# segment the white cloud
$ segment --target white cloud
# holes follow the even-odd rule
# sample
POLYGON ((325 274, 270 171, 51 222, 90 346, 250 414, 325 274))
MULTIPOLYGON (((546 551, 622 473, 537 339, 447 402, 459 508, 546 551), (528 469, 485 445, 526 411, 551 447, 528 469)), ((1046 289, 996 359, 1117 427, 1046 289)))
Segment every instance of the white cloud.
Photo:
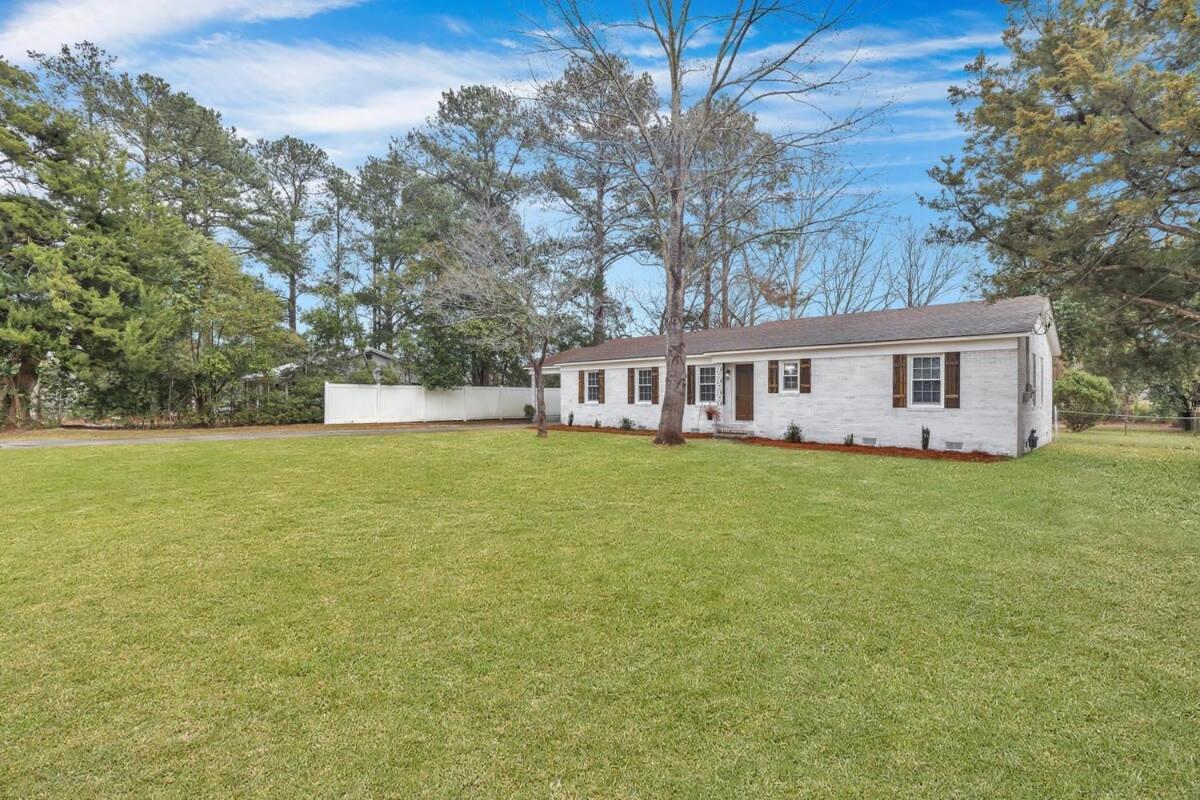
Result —
POLYGON ((109 49, 113 49, 188 31, 217 22, 257 22, 276 19, 303 18, 325 11, 357 4, 360 0, 123 0, 119 4, 109 0, 27 0, 5 19, 0 34, 0 53, 14 60, 23 61, 27 50, 53 52, 62 45, 87 40, 109 49))
POLYGON ((434 113, 443 90, 476 83, 500 85, 520 91, 528 77, 528 66, 509 54, 465 49, 453 51, 380 39, 349 48, 318 42, 279 43, 261 40, 229 39, 135 66, 160 74, 174 85, 222 112, 224 119, 250 137, 274 137, 289 133, 314 140, 340 156, 339 162, 350 165, 368 153, 382 153, 390 136, 399 135, 434 113))

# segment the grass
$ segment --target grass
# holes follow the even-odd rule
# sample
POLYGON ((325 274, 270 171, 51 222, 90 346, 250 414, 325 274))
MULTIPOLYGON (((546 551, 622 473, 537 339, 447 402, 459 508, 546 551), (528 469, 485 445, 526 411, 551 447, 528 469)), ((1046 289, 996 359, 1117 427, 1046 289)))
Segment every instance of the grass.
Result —
POLYGON ((0 452, 5 504, 0 539, 0 796, 762 797, 767 796, 1194 797, 1200 775, 1200 439, 1114 430, 1075 435, 1017 462, 969 464, 781 450, 707 441, 663 450, 638 437, 556 434, 543 443, 524 430, 250 442, 210 442, 0 452))

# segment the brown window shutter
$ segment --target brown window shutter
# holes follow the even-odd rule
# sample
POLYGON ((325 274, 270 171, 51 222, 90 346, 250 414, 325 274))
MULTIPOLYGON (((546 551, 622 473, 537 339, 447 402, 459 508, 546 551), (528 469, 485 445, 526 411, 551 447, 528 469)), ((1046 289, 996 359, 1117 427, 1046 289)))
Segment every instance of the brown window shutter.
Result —
POLYGON ((778 393, 778 382, 779 364, 778 360, 768 360, 768 371, 767 375, 768 385, 767 389, 768 393, 778 393))
POLYGON ((811 359, 804 358, 799 360, 799 371, 798 380, 800 393, 811 393, 811 359))
POLYGON ((946 352, 945 357, 945 375, 944 408, 960 408, 960 352, 946 352))
POLYGON ((907 355, 893 355, 893 371, 892 404, 894 408, 907 408, 907 355))
POLYGON ((585 401, 585 391, 586 373, 582 370, 577 371, 578 383, 578 403, 583 404, 585 401))
POLYGON ((696 372, 694 364, 687 367, 687 405, 695 405, 695 378, 696 372))
POLYGON ((652 367, 652 395, 651 402, 654 404, 658 404, 659 400, 659 367, 652 367))
POLYGON ((598 376, 598 400, 599 404, 605 404, 606 373, 605 369, 597 370, 598 376))
POLYGON ((631 405, 635 403, 636 370, 630 367, 627 371, 627 403, 631 405))

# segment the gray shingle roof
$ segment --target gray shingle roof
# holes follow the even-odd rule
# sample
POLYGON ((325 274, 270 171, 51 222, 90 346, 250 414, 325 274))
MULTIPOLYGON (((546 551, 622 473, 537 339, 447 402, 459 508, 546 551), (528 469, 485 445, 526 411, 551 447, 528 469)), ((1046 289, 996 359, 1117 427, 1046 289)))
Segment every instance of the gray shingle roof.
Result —
MULTIPOLYGON (((726 352, 787 348, 794 348, 1023 333, 1030 331, 1049 302, 1042 296, 1025 296, 994 301, 976 301, 924 307, 778 321, 747 327, 693 331, 685 334, 686 353, 692 356, 726 352)), ((546 361, 549 365, 664 356, 665 336, 647 336, 611 340, 595 347, 577 348, 553 356, 546 361)))

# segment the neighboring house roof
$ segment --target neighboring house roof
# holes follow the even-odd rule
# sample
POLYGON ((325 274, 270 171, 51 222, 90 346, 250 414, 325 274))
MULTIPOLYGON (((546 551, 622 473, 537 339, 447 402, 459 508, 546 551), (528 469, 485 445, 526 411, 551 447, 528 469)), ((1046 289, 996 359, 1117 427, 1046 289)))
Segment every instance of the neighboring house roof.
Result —
POLYGON ((366 356, 374 356, 397 364, 400 360, 399 357, 382 350, 372 347, 368 347, 363 350, 361 355, 366 356))
MULTIPOLYGON (((1040 295, 989 301, 977 301, 912 308, 776 321, 748 327, 701 330, 684 333, 686 353, 691 356, 730 352, 813 347, 1028 333, 1049 309, 1048 300, 1040 295)), ((594 347, 577 348, 549 357, 547 366, 556 365, 660 357, 665 353, 665 335, 610 340, 594 347)))

